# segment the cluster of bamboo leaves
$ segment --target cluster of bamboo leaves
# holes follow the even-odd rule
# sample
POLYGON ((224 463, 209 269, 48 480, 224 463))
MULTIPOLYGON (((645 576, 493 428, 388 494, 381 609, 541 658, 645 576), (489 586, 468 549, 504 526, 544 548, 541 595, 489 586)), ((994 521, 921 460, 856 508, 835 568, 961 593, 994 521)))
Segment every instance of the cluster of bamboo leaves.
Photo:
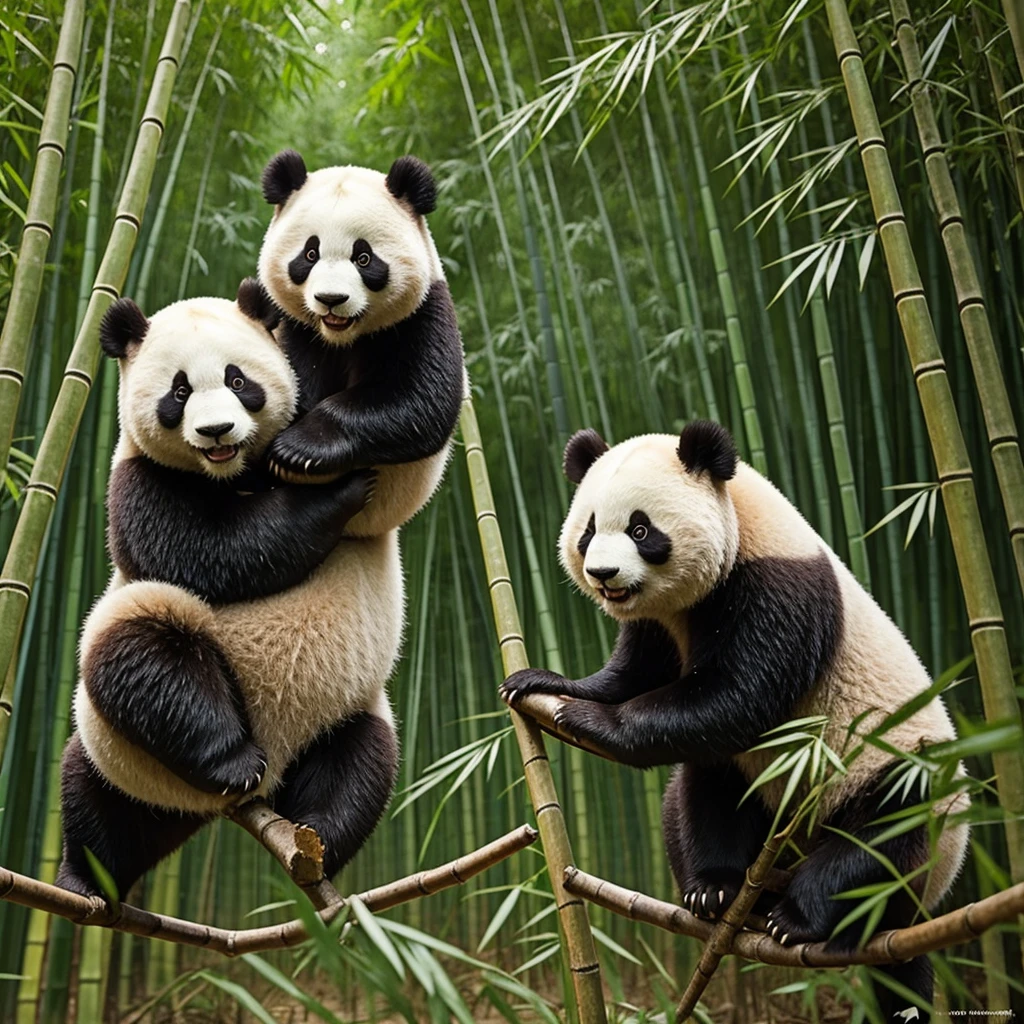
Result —
MULTIPOLYGON (((788 495, 901 626, 944 688, 957 718, 980 809, 973 856, 953 899, 964 901, 1005 885, 1011 873, 989 758, 1006 754, 1006 734, 985 718, 938 476, 888 282, 845 92, 824 11, 815 3, 602 3, 597 0, 447 0, 443 3, 276 5, 254 0, 224 6, 194 2, 153 186, 124 289, 148 311, 190 294, 230 295, 252 267, 269 213, 257 190, 262 163, 284 145, 300 149, 310 167, 349 162, 386 169, 394 157, 413 151, 435 167, 442 199, 431 223, 457 303, 495 496, 532 662, 576 677, 594 670, 611 652, 611 625, 564 581, 553 551, 570 490, 561 473, 561 449, 572 430, 593 425, 610 443, 643 431, 674 431, 695 415, 727 423, 746 457, 788 495)), ((468 887, 391 913, 378 930, 227 968, 196 955, 0 907, 0 1017, 29 1021, 99 1020, 100 1009, 214 1008, 220 1000, 298 1002, 314 1015, 393 1013, 401 1019, 466 1019, 464 1013, 546 1021, 568 997, 550 887, 532 850, 468 887)), ((466 473, 457 450, 445 487, 403 537, 409 615, 404 659, 391 690, 403 737, 402 791, 365 851, 343 875, 342 891, 353 892, 471 849, 528 818, 520 763, 496 694, 501 672, 466 473)), ((88 301, 172 4, 167 0, 114 0, 87 7, 73 86, 66 156, 0 514, 0 552, 10 543, 27 479, 88 301)), ((58 758, 66 735, 80 621, 107 579, 103 501, 116 424, 116 373, 104 365, 89 397, 47 535, 12 678, 13 711, 0 779, 0 864, 46 880, 59 859, 58 758)), ((997 358, 1019 422, 1023 384, 1019 69, 999 5, 955 0, 915 14, 923 66, 987 306, 997 358)), ((1021 591, 985 427, 887 2, 855 5, 855 25, 965 437, 1005 622, 1020 625, 1021 591)), ((673 891, 660 837, 660 800, 667 772, 636 773, 557 746, 550 752, 578 863, 590 871, 668 899, 673 891)), ((0 16, 0 302, 7 303, 63 3, 39 0, 0 16)), ((241 830, 218 822, 147 879, 139 901, 161 911, 234 927, 256 907, 262 916, 299 913, 276 868, 241 830)), ((668 1015, 695 959, 692 946, 593 912, 602 966, 620 1020, 668 1015)), ((985 962, 988 1007, 1006 1003, 1020 954, 998 933, 967 956, 985 962)), ((795 979, 762 971, 733 981, 752 1012, 778 984, 792 1003, 817 999, 824 974, 795 979)), ((781 772, 818 770, 829 761, 808 729, 780 754, 781 772)), ((970 1005, 971 995, 942 968, 952 1001, 970 1005)), ((1008 628, 1009 653, 1019 678, 1021 629, 1008 628)), ((865 921, 878 911, 878 892, 863 897, 865 921)), ((841 997, 856 1004, 861 990, 844 980, 841 997)))

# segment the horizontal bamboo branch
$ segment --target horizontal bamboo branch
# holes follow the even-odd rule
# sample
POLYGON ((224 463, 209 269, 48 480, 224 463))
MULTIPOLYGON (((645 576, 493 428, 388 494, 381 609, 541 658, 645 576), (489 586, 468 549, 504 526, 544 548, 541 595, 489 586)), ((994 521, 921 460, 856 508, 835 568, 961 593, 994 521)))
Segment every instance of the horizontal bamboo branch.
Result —
MULTIPOLYGON (((246 953, 281 949, 296 945, 310 937, 306 924, 300 920, 259 928, 243 930, 225 930, 150 912, 127 904, 109 905, 99 897, 87 898, 0 867, 0 899, 64 917, 79 925, 105 927, 146 937, 205 948, 232 957, 246 953)), ((372 912, 378 912, 464 882, 533 843, 539 834, 531 826, 524 825, 502 837, 449 863, 408 876, 360 894, 359 898, 372 912)), ((319 911, 318 915, 326 924, 345 906, 343 902, 319 911)))
MULTIPOLYGON (((948 946, 970 941, 997 924, 1013 922, 1024 910, 1024 882, 991 896, 928 921, 901 929, 879 933, 862 948, 849 953, 828 951, 824 942, 783 946, 766 934, 744 931, 735 936, 732 952, 744 958, 775 966, 825 968, 865 964, 900 963, 948 946)), ((622 887, 571 867, 566 870, 565 889, 616 914, 706 942, 715 930, 715 924, 700 920, 681 907, 622 887)))

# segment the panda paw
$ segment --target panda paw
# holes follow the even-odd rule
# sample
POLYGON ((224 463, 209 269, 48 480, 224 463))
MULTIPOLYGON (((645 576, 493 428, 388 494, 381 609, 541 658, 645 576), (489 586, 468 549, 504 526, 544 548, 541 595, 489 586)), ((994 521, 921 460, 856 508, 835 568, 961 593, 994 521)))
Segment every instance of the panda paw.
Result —
POLYGON ((569 698, 562 703, 554 713, 554 724, 557 730, 570 736, 579 741, 589 741, 607 750, 609 755, 619 757, 619 745, 616 741, 617 736, 616 715, 617 709, 613 706, 582 699, 569 698))
POLYGON ((738 892, 740 886, 730 882, 715 882, 701 879, 682 893, 682 906, 696 917, 707 920, 717 920, 732 903, 738 892))
POLYGON ((819 942, 828 939, 828 931, 815 927, 792 899, 787 897, 778 902, 766 915, 766 932, 774 939, 784 946, 801 944, 807 942, 819 942))
POLYGON ((243 796, 257 790, 264 778, 268 765, 265 753, 253 743, 249 742, 211 766, 199 776, 188 780, 198 789, 223 796, 243 796))
POLYGON ((267 455, 269 468, 275 476, 287 482, 327 482, 336 478, 351 466, 347 449, 338 436, 337 428, 314 410, 299 421, 278 434, 270 444, 267 455))
POLYGON ((510 706, 515 707, 526 695, 535 694, 564 695, 570 684, 563 676, 547 670, 530 668, 518 671, 509 676, 499 687, 499 696, 510 706))

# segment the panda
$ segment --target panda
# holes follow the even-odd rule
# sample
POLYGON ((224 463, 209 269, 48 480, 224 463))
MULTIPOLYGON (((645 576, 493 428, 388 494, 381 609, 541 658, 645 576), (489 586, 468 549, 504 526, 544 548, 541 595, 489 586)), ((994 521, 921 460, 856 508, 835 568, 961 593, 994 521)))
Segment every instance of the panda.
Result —
POLYGON ((348 524, 350 536, 373 536, 398 525, 423 505, 443 475, 466 386, 463 350, 452 301, 426 217, 436 206, 436 185, 428 167, 413 156, 396 159, 387 174, 357 166, 326 167, 309 173, 300 154, 288 149, 271 159, 262 175, 263 195, 276 208, 259 254, 259 278, 285 316, 276 333, 299 378, 301 418, 271 442, 269 462, 279 479, 300 483, 328 480, 355 467, 377 467, 377 499, 348 524))
MULTIPOLYGON (((677 765, 663 798, 663 831, 671 867, 686 907, 702 918, 717 919, 736 895, 771 828, 785 780, 766 785, 741 804, 741 798, 779 751, 750 751, 764 732, 802 716, 826 715, 825 741, 837 752, 846 749, 850 726, 865 732, 932 685, 907 639, 787 499, 763 476, 739 460, 731 435, 718 424, 697 420, 676 435, 639 436, 610 448, 593 429, 574 434, 564 451, 565 472, 577 488, 558 541, 562 564, 579 588, 620 624, 617 645, 606 666, 580 681, 535 668, 514 673, 502 686, 502 697, 513 706, 531 692, 563 696, 554 718, 558 729, 635 767, 677 765)), ((828 940, 851 906, 833 895, 891 877, 869 852, 819 826, 783 897, 768 912, 768 930, 784 944, 828 940)), ((892 758, 867 744, 846 775, 824 793, 819 821, 869 841, 884 830, 877 820, 919 800, 892 795, 892 758)), ((949 821, 938 836, 938 863, 913 883, 929 908, 946 892, 963 864, 969 828, 949 821)), ((903 751, 956 737, 942 700, 935 698, 884 734, 887 743, 903 751)), ((929 860, 929 841, 923 826, 877 846, 906 874, 929 860)), ((928 958, 889 969, 902 984, 929 999, 932 983, 928 958)), ((909 924, 914 908, 892 897, 882 928, 909 924)), ((836 948, 855 946, 861 923, 835 937, 836 948)), ((963 811, 968 799, 961 793, 944 811, 963 811)))
POLYGON ((255 278, 240 287, 237 301, 202 297, 172 304, 148 319, 130 299, 118 299, 102 319, 102 350, 119 362, 119 434, 108 491, 109 541, 116 572, 84 624, 74 710, 76 729, 65 749, 62 767, 63 857, 56 884, 87 896, 98 892, 85 849, 102 862, 121 893, 208 820, 245 796, 263 795, 285 818, 314 827, 325 844, 324 869, 331 876, 357 851, 381 818, 397 776, 398 744, 385 686, 399 655, 405 601, 396 530, 361 538, 344 538, 345 528, 373 496, 373 470, 360 469, 324 486, 266 485, 259 470, 266 447, 293 419, 298 398, 298 378, 271 333, 277 314, 255 278))

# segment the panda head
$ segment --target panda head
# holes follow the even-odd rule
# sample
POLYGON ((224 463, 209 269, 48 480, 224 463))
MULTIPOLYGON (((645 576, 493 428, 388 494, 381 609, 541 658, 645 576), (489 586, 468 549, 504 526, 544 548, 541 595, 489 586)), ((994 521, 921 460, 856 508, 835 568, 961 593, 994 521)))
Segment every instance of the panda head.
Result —
POLYGON ((353 166, 330 167, 308 173, 300 154, 287 150, 274 157, 263 171, 263 193, 276 209, 264 239, 259 260, 259 276, 280 308, 293 318, 314 327, 328 345, 349 345, 361 336, 398 323, 410 316, 423 301, 432 282, 442 276, 441 266, 424 217, 436 207, 436 187, 429 167, 411 155, 396 160, 387 175, 371 169, 353 166))
POLYGON ((168 467, 226 480, 238 475, 261 455, 272 438, 292 420, 296 406, 298 385, 290 365, 270 333, 278 318, 273 302, 254 278, 241 283, 236 302, 218 298, 197 298, 176 302, 147 319, 136 304, 126 297, 116 300, 103 317, 100 329, 102 351, 120 363, 119 412, 122 430, 149 459, 168 467))
POLYGON ((723 427, 703 420, 690 423, 679 435, 643 435, 610 448, 594 430, 583 430, 572 436, 565 450, 565 474, 578 486, 560 535, 560 557, 566 570, 585 594, 589 594, 609 615, 621 620, 646 618, 665 619, 700 602, 732 570, 739 544, 737 517, 725 484, 734 475, 738 459, 733 439, 723 427))

